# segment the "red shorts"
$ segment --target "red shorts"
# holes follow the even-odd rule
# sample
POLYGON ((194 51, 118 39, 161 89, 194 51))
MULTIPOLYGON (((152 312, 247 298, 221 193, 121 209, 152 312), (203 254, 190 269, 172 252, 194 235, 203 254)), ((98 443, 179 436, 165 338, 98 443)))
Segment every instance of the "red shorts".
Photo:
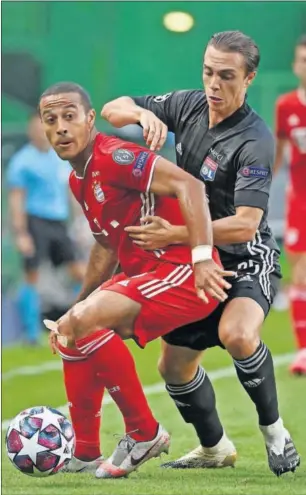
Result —
MULTIPOLYGON (((144 347, 147 343, 164 335, 179 327, 205 318, 216 309, 218 302, 210 297, 208 305, 198 298, 194 285, 193 271, 191 265, 177 265, 169 263, 160 264, 156 270, 129 278, 123 273, 118 274, 101 286, 101 290, 110 290, 124 295, 141 304, 141 309, 134 325, 134 333, 135 339, 140 347, 144 347)), ((214 260, 222 266, 216 250, 214 260)))
POLYGON ((299 253, 306 252, 306 192, 304 196, 294 194, 292 190, 290 190, 287 195, 286 216, 286 223, 285 238, 284 238, 286 250, 289 251, 299 253))

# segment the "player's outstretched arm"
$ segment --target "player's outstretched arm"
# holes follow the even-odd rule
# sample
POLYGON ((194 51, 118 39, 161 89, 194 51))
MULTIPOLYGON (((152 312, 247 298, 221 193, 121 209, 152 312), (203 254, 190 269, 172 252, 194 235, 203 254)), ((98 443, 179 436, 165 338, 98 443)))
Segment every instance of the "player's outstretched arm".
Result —
POLYGON ((96 240, 91 250, 90 256, 87 267, 81 291, 76 301, 76 303, 85 299, 104 282, 112 276, 118 265, 117 254, 106 245, 102 245, 96 240))
POLYGON ((132 98, 124 96, 109 102, 104 105, 101 112, 102 117, 115 127, 120 128, 126 125, 135 124, 140 124, 143 130, 143 136, 146 143, 152 151, 157 151, 161 149, 167 138, 168 128, 166 124, 151 111, 140 106, 138 106, 132 98))
POLYGON ((101 111, 101 117, 109 122, 113 126, 118 128, 122 127, 126 125, 135 124, 139 124, 141 115, 144 109, 139 106, 135 103, 133 99, 127 96, 123 96, 109 102, 104 105, 101 111))

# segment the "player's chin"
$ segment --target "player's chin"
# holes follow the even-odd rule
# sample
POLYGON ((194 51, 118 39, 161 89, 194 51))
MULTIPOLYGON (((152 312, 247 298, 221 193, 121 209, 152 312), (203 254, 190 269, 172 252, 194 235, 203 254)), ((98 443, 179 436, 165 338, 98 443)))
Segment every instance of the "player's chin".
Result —
POLYGON ((65 147, 61 146, 58 146, 55 151, 62 160, 71 160, 75 158, 78 154, 78 152, 74 145, 72 144, 70 145, 65 147))

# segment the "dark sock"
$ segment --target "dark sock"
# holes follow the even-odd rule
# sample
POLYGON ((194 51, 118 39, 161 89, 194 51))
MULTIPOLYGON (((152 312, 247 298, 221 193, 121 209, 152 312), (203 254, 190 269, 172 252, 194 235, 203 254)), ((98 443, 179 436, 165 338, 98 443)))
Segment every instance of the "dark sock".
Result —
POLYGON ((269 350, 263 342, 261 342, 252 356, 242 360, 234 360, 237 374, 242 385, 255 405, 259 416, 259 424, 263 426, 267 426, 276 422, 279 417, 277 394, 273 362, 271 354, 269 350))
POLYGON ((199 367, 193 380, 183 385, 175 385, 167 384, 166 388, 170 396, 174 401, 179 411, 185 422, 193 424, 199 438, 202 446, 209 447, 213 447, 219 442, 223 435, 223 428, 219 419, 217 411, 214 391, 209 378, 202 367, 199 367))

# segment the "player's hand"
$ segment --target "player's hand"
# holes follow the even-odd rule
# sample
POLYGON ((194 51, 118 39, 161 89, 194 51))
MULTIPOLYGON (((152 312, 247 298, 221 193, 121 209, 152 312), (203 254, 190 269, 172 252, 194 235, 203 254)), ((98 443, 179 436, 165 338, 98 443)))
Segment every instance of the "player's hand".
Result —
POLYGON ((150 148, 151 151, 159 151, 164 144, 167 138, 168 129, 166 125, 152 112, 148 110, 143 110, 140 115, 140 119, 139 121, 143 129, 143 136, 146 143, 150 148))
POLYGON ((148 216, 144 217, 142 221, 143 225, 137 226, 129 226, 125 228, 125 230, 133 240, 133 242, 145 250, 150 250, 150 251, 163 248, 167 246, 172 243, 172 225, 166 220, 160 217, 156 216, 148 216))
POLYGON ((209 303, 208 295, 221 302, 225 301, 228 296, 225 291, 231 288, 231 284, 226 281, 223 277, 229 277, 237 275, 232 271, 226 271, 212 260, 202 261, 204 262, 195 263, 194 268, 195 286, 198 297, 206 303, 209 303))
POLYGON ((59 335, 58 328, 58 322, 55 322, 51 320, 45 319, 44 318, 43 322, 47 329, 50 330, 49 339, 48 337, 49 346, 53 354, 56 354, 57 350, 57 340, 59 335))
POLYGON ((35 247, 33 239, 29 233, 25 232, 21 233, 16 234, 16 244, 17 248, 22 255, 26 257, 30 257, 34 255, 35 253, 35 247))

